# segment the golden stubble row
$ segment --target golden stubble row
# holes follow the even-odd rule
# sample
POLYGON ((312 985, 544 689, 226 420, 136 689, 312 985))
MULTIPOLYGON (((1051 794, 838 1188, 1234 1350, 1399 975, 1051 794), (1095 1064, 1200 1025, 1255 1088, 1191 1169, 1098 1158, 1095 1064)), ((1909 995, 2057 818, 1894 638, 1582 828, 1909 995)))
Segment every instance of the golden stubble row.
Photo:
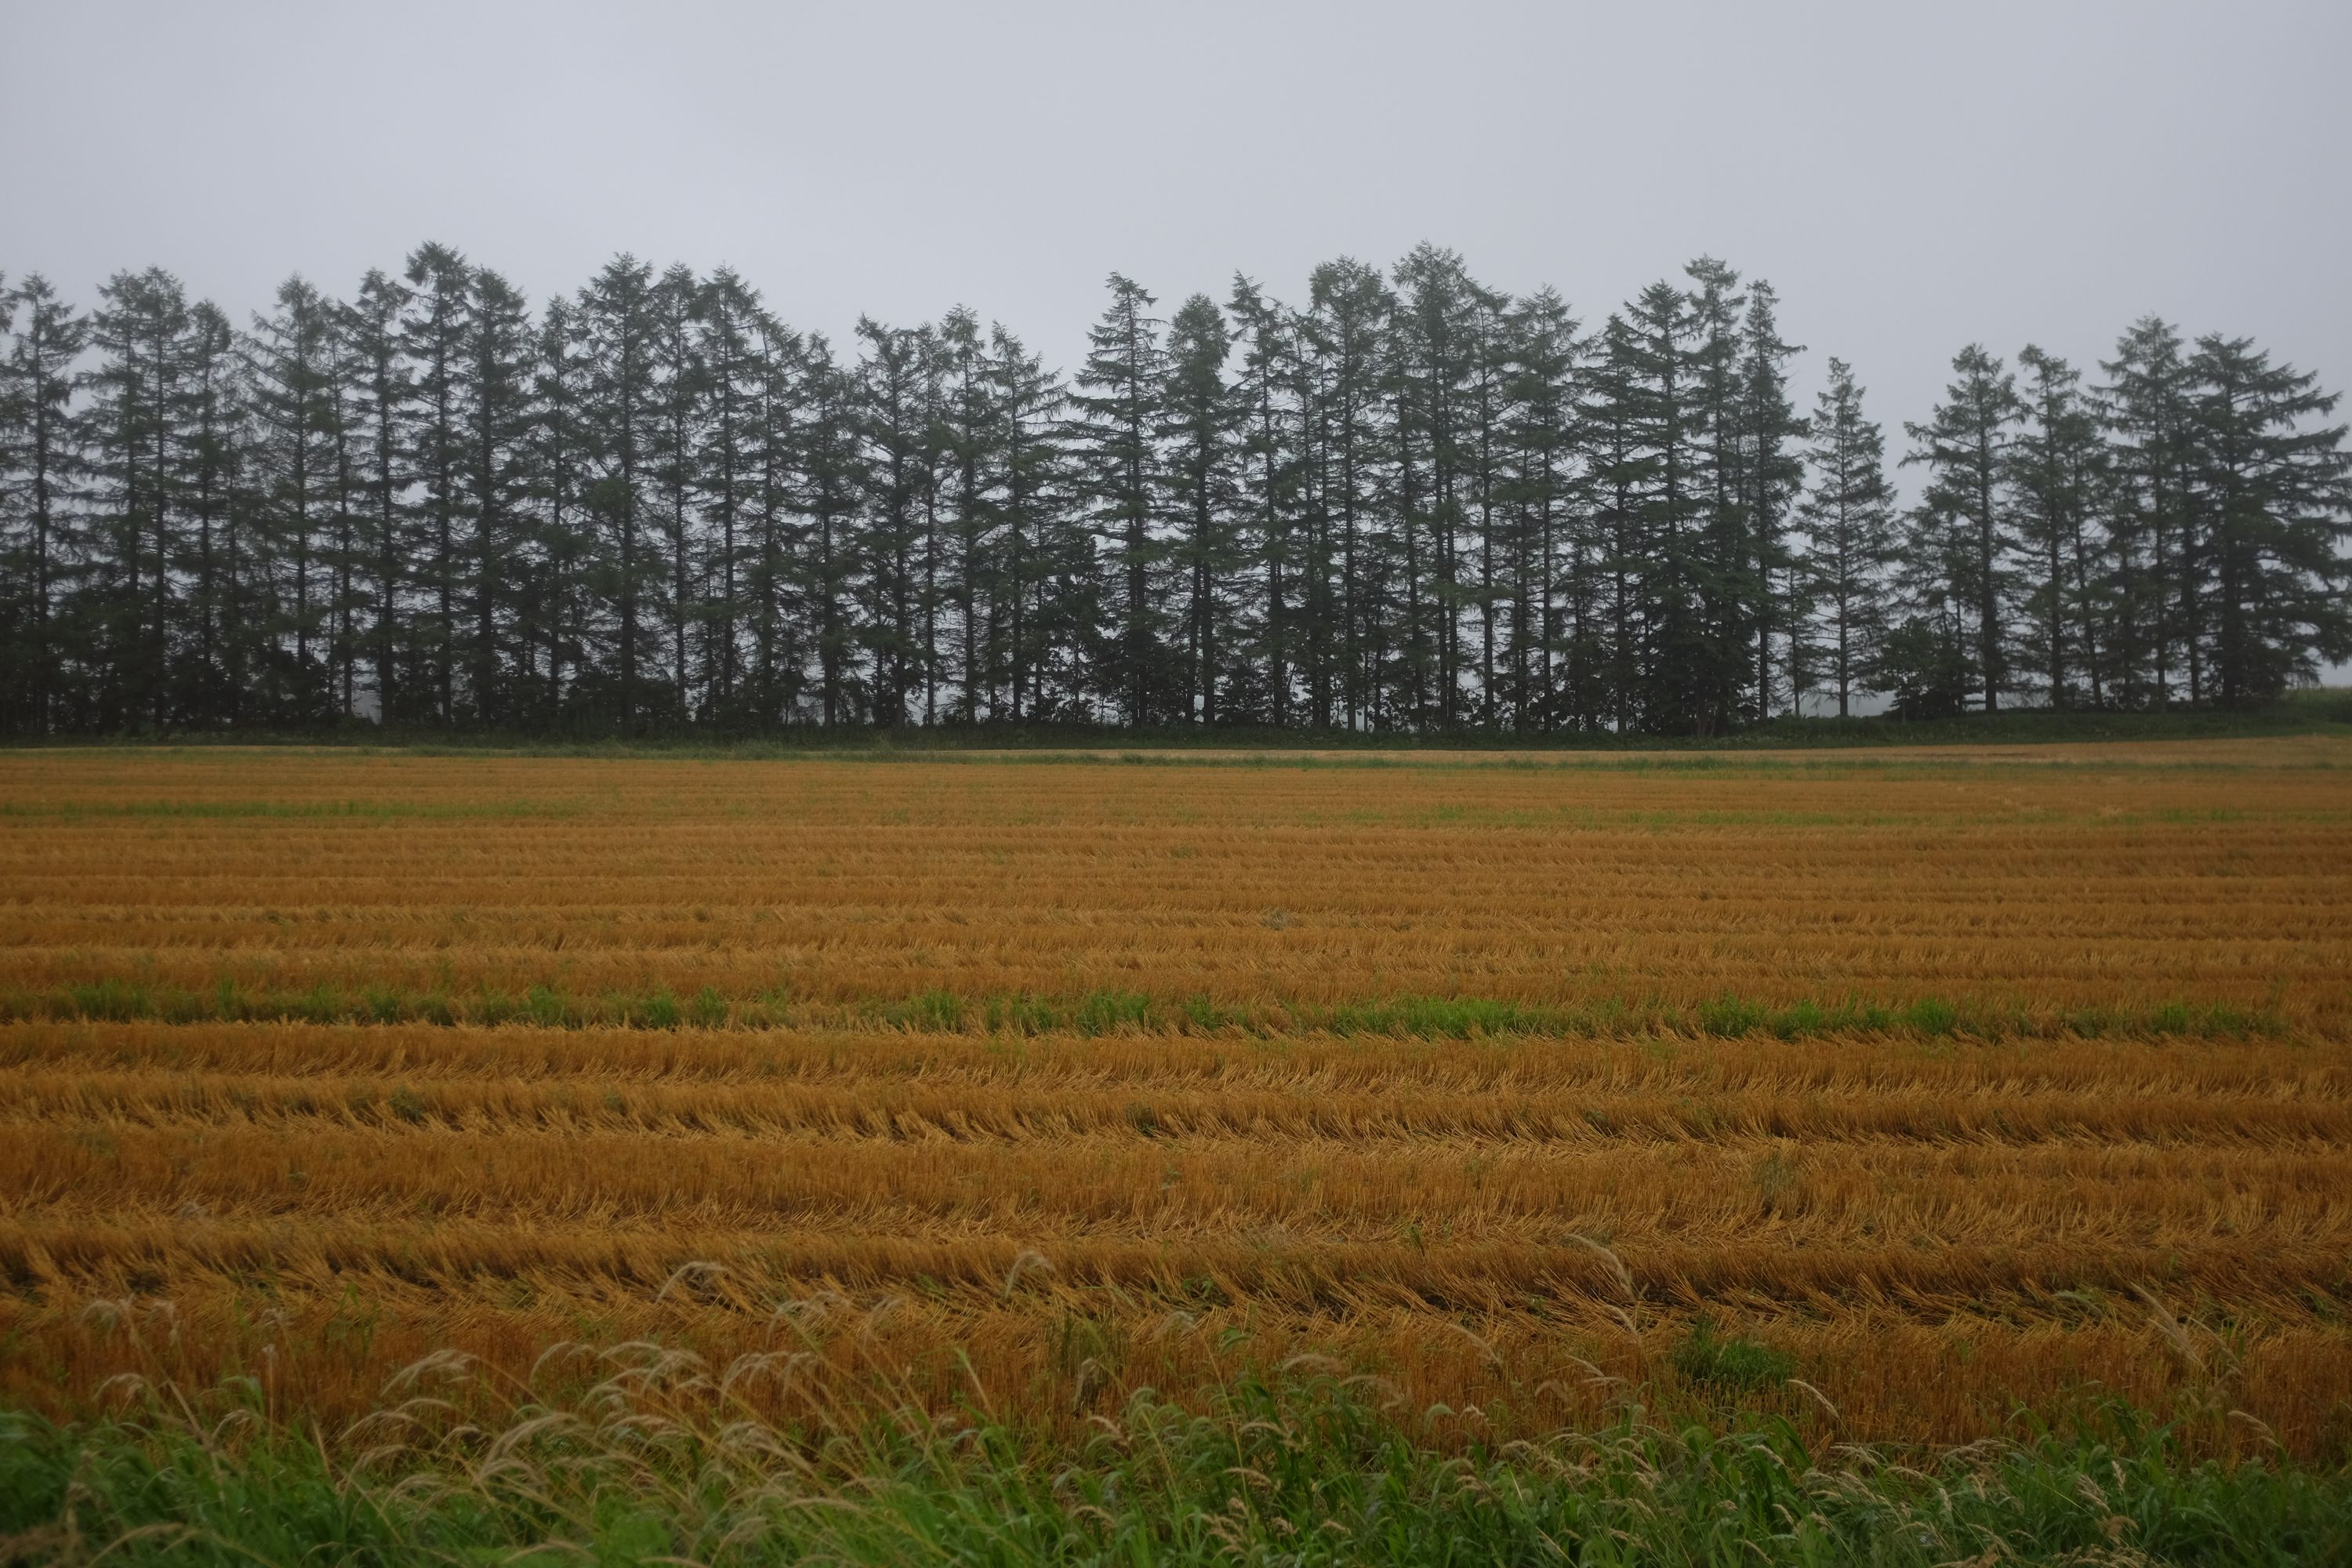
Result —
POLYGON ((0 756, 0 994, 104 982, 157 987, 695 994, 861 1005, 921 994, 1202 996, 1239 1008, 1435 994, 1556 1004, 1952 1000, 2145 1019, 2169 1000, 2260 1010, 2251 1037, 1855 1035, 1437 1040, 1129 1032, 1088 1038, 845 1027, 676 1029, 22 1022, 0 1034, 0 1401, 70 1413, 120 1372, 183 1383, 251 1374, 278 1408, 336 1421, 377 1406, 390 1377, 429 1350, 457 1349, 517 1379, 562 1344, 653 1337, 712 1357, 782 1349, 858 1402, 963 1403, 1075 1427, 1144 1385, 1182 1397, 1305 1354, 1512 1436, 1601 1417, 1626 1400, 1716 1419, 1734 1396, 1782 1411, 1817 1437, 1958 1443, 2117 1395, 2191 1421, 2203 1445, 2333 1454, 2352 1433, 2352 747, 2306 741, 1836 759, 1307 768, 994 761, 866 763, 112 752, 0 756), (1794 1356, 1804 1384, 1728 1395, 1683 1377, 1672 1351, 1701 1315, 1794 1356))
POLYGON ((2158 1409, 2221 1400, 2315 1454, 2352 1383, 2347 1067, 2338 1048, 2304 1041, 1524 1040, 1482 1042, 934 1037, 884 1033, 22 1024, 0 1031, 0 1269, 12 1283, 0 1321, 22 1351, 0 1374, 5 1398, 56 1406, 120 1372, 191 1379, 265 1370, 322 1420, 359 1415, 407 1360, 454 1347, 518 1377, 558 1342, 656 1335, 719 1357, 793 1344, 814 1311, 836 1393, 948 1406, 980 1386, 1009 1414, 1073 1423, 1146 1385, 1180 1395, 1306 1353, 1385 1379, 1418 1405, 1491 1407, 1511 1431, 1600 1417, 1625 1397, 1702 1414, 1723 1395, 1680 1381, 1671 1350, 1700 1314, 1787 1351, 1819 1394, 1753 1394, 1828 1436, 1961 1442, 1999 1428, 2020 1403, 2046 1414, 2114 1392, 2158 1409))
POLYGON ((1745 1391, 1735 1403, 1788 1413, 1820 1437, 1952 1444, 2006 1430, 2021 1410, 2051 1421, 2118 1395, 2167 1416, 2205 1412, 2218 1429, 2188 1434, 2193 1444, 2260 1449, 2264 1428, 2304 1457, 2337 1451, 2352 1374, 2337 1246, 2334 1297, 2313 1284, 2328 1259, 2280 1260, 2269 1245, 2212 1246, 2192 1258, 2066 1245, 1952 1247, 1921 1261, 1884 1247, 1796 1247, 1765 1239, 1653 1249, 1488 1244, 1276 1246, 1265 1237, 1208 1239, 1180 1248, 1151 1239, 1081 1238, 1026 1247, 1012 1237, 763 1229, 736 1233, 677 1223, 506 1226, 472 1220, 261 1222, 184 1211, 10 1229, 5 1258, 20 1287, 1 1301, 0 1399, 64 1414, 85 1409, 107 1379, 128 1373, 199 1388, 229 1374, 272 1379, 278 1409, 333 1426, 378 1406, 401 1370, 433 1350, 478 1356, 500 1384, 522 1380, 557 1346, 657 1338, 723 1363, 746 1352, 814 1347, 840 1376, 837 1396, 878 1410, 910 1398, 941 1411, 980 1392, 1001 1415, 1072 1426, 1146 1387, 1189 1400, 1247 1370, 1277 1376, 1298 1355, 1392 1384, 1412 1407, 1492 1408, 1507 1436, 1600 1419, 1627 1399, 1698 1418, 1720 1418, 1733 1396, 1685 1380, 1671 1352, 1699 1316, 1784 1351, 1836 1417, 1791 1385, 1745 1391))
POLYGON ((27 753, 1 759, 0 990, 123 981, 202 991, 224 980, 257 988, 717 993, 847 1003, 942 990, 970 996, 1124 991, 1234 1005, 1270 998, 1327 1005, 1424 993, 1550 1003, 1962 999, 2075 1009, 2177 1000, 2266 1009, 2316 1027, 2339 1026, 2352 1010, 2352 805, 2338 773, 2296 750, 2272 764, 2138 765, 2121 748, 2105 762, 1636 771, 1617 767, 1305 769, 1066 763, 363 759, 323 754, 194 760, 27 753))
POLYGON ((2180 1249, 2251 1238, 2287 1247, 2352 1243, 2352 1215, 2338 1200, 2352 1185, 2352 1149, 2317 1142, 2288 1150, 2057 1143, 2018 1146, 1745 1139, 1579 1145, 1480 1140, 1153 1136, 1129 1130, 1041 1140, 820 1136, 769 1137, 366 1127, 112 1128, 69 1124, 20 1129, 0 1158, 0 1215, 22 1218, 56 1211, 92 1219, 127 1208, 383 1218, 466 1215, 528 1229, 540 1222, 636 1220, 758 1229, 764 1224, 955 1235, 979 1228, 1032 1238, 1095 1234, 1194 1238, 1242 1233, 1307 1241, 1401 1240, 1409 1228, 1443 1238, 1497 1237, 1517 1242, 1586 1234, 1657 1241, 1762 1239, 1802 1247, 1877 1237, 1915 1252, 2013 1240, 2180 1249))
POLYGON ((2010 1144, 2131 1142, 2180 1148, 2352 1143, 2352 1106, 2254 1093, 2022 1091, 1988 1084, 1952 1093, 1922 1087, 1882 1091, 1764 1088, 1699 1099, 1686 1092, 1580 1088, 1463 1090, 1409 1086, 1350 1089, 1141 1079, 1044 1090, 1037 1080, 976 1086, 931 1079, 719 1083, 588 1075, 560 1081, 415 1080, 415 1076, 192 1076, 177 1068, 126 1072, 24 1069, 0 1077, 0 1126, 70 1124, 118 1129, 247 1127, 297 1132, 413 1123, 474 1134, 595 1131, 772 1139, 838 1136, 910 1141, 1047 1141, 1135 1128, 1171 1137, 1471 1139, 1600 1147, 1628 1142, 1822 1140, 2010 1144))
MULTIPOLYGON (((1221 1300, 1207 1279, 1186 1302, 1145 1301, 1119 1289, 1064 1284, 1048 1264, 1024 1255, 1009 1291, 944 1300, 929 1289, 844 1290, 824 1286, 773 1297, 770 1280, 741 1271, 688 1270, 650 1287, 515 1279, 468 1295, 354 1275, 313 1296, 226 1279, 191 1284, 179 1297, 73 1298, 73 1312, 27 1328, 21 1308, 0 1301, 0 1331, 26 1349, 0 1373, 10 1403, 68 1414, 87 1405, 65 1394, 126 1375, 192 1389, 238 1375, 279 1415, 314 1423, 331 1443, 347 1423, 420 1393, 465 1399, 460 1387, 402 1381, 427 1355, 472 1357, 496 1397, 584 1386, 606 1371, 595 1352, 649 1341, 695 1352, 716 1371, 764 1352, 784 1364, 742 1391, 772 1420, 836 1419, 911 1405, 954 1422, 979 1413, 1082 1435, 1142 1389, 1189 1402, 1244 1374, 1343 1373, 1436 1442, 1533 1436, 1607 1422, 1631 1404, 1669 1421, 1725 1419, 1726 1395, 1682 1377, 1673 1359, 1690 1315, 1572 1296, 1505 1312, 1401 1293, 1336 1311, 1221 1300)), ((2343 1452, 2352 1396, 2352 1335, 2336 1324, 2212 1321, 2165 1296, 2075 1291, 2062 1316, 2030 1321, 1960 1310, 1934 1321, 1867 1305, 1834 1313, 1773 1312, 1718 1302, 1712 1318, 1724 1331, 1756 1334, 1795 1359, 1804 1383, 1740 1394, 1738 1404, 1781 1414, 1818 1449, 1831 1442, 1944 1445, 2027 1434, 2121 1399, 2178 1423, 2173 1438, 2187 1451, 2331 1459, 2343 1452)))
POLYGON ((1672 1240, 1895 1238, 1914 1247, 2014 1238, 2185 1247, 2217 1238, 2326 1244, 2352 1220, 2334 1199, 2352 1173, 2352 1088, 2341 1049, 2291 1041, 1537 1040, 1479 1042, 1071 1037, 1017 1040, 847 1033, 24 1024, 0 1028, 0 1203, 13 1217, 139 1210, 287 1217, 472 1217, 527 1230, 542 1220, 676 1222, 755 1231, 761 1226, 1061 1236, 1208 1236, 1240 1225, 1324 1240, 1490 1236, 1535 1245, 1576 1234, 1672 1240))
POLYGON ((1958 1106, 1990 1095, 2098 1098, 2118 1108, 2165 1097, 2324 1107, 2352 1101, 2352 1055, 2335 1043, 2304 1038, 2053 1037, 1993 1040, 1860 1033, 1801 1037, 1515 1036, 1452 1039, 1307 1035, 1273 1037, 1130 1031, 1093 1036, 1015 1036, 892 1028, 689 1029, 208 1022, 183 1025, 75 1021, 0 1024, 0 1068, 45 1075, 161 1072, 191 1082, 236 1076, 560 1089, 605 1079, 683 1092, 697 1085, 748 1089, 782 1084, 826 1085, 864 1095, 930 1087, 955 1094, 1135 1088, 1207 1093, 1285 1091, 1309 1104, 1340 1094, 1378 1092, 1403 1104, 1455 1094, 1506 1110, 1542 1093, 1832 1096, 1928 1094, 1958 1106))

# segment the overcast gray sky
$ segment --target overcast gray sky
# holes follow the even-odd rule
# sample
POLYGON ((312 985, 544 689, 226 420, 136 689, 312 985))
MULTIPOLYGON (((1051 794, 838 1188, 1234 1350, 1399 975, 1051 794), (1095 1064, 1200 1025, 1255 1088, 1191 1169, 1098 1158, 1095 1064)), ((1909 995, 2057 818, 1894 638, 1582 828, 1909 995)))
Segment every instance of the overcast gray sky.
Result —
POLYGON ((1386 264, 1424 237, 1461 249, 1483 280, 1514 291, 1552 282, 1588 321, 1703 252, 1778 284, 1809 397, 1825 353, 1853 361, 1890 430, 1926 413, 1956 349, 1977 339, 2007 354, 2030 340, 2088 363, 2141 311, 2255 337, 2339 388, 2351 380, 2352 3, 2315 3, 1824 5, 899 5, 103 4, 0 0, 0 269, 41 269, 84 303, 111 269, 159 262, 242 319, 291 270, 341 293, 430 237, 503 270, 535 298, 575 287, 612 252, 740 268, 790 322, 845 335, 859 312, 909 324, 966 301, 1068 365, 1115 268, 1173 301, 1245 270, 1294 301, 1312 264, 1343 253, 1386 264))

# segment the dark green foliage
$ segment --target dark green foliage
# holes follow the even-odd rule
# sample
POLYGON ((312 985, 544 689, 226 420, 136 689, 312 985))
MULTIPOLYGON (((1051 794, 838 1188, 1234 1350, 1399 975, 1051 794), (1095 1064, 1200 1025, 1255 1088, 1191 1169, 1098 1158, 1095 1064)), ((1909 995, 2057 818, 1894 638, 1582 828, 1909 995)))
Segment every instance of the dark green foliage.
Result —
POLYGON ((1112 300, 1089 334, 1090 354, 1077 375, 1068 437, 1080 468, 1087 529, 1093 537, 1102 579, 1094 687, 1129 724, 1164 721, 1173 710, 1164 663, 1163 546, 1155 525, 1165 490, 1158 437, 1163 417, 1167 369, 1159 321, 1148 315, 1155 298, 1129 279, 1114 273, 1108 281, 1112 300))
POLYGON ((1926 467, 1927 489, 1916 514, 1907 565, 1914 597, 1930 611, 1947 616, 1980 689, 1984 710, 1994 710, 2009 687, 2017 572, 2013 516, 2004 502, 2013 427, 2022 412, 2012 378, 1998 357, 1971 343, 1951 362, 1955 378, 1927 423, 1906 426, 1916 447, 1903 461, 1926 467))
POLYGON ((1253 683, 1231 656, 1240 637, 1236 614, 1245 600, 1234 586, 1244 562, 1234 468, 1242 405, 1224 376, 1233 343, 1223 312, 1206 295, 1192 296, 1171 321, 1167 347, 1168 378, 1163 395, 1171 558, 1183 624, 1174 648, 1180 672, 1171 686, 1175 716, 1213 725, 1224 715, 1228 697, 1234 708, 1252 708, 1253 683))
POLYGON ((1965 711, 1979 668, 1967 652, 1957 611, 1947 602, 1930 613, 1912 615, 1881 637, 1865 668, 1874 686, 1889 696, 1892 712, 1906 720, 1951 719, 1965 711))
POLYGON ((1805 622, 1811 635, 1798 637, 1792 655, 1800 690, 1818 685, 1835 694, 1839 718, 1850 717, 1856 694, 1873 689, 1876 673, 1896 668, 1907 678, 1895 691, 1900 703, 1904 691, 1917 692, 1921 683, 1910 659, 1892 668, 1884 661, 1890 625, 1884 596, 1899 553, 1894 514, 1894 494, 1885 474, 1883 433, 1863 412, 1863 392, 1845 362, 1832 357, 1810 429, 1813 443, 1809 457, 1815 479, 1801 511, 1809 545, 1800 571, 1800 597, 1813 613, 1805 622))
MULTIPOLYGON (((2346 510, 2352 461, 2341 447, 2345 426, 2316 424, 2333 415, 2340 398, 2318 391, 2315 376, 2273 362, 2251 339, 2200 338, 2189 370, 2192 399, 2191 449, 2200 488, 2201 531, 2192 538, 2193 563, 2186 572, 2210 637, 2210 690, 2215 700, 2231 707, 2269 700, 2315 675, 2317 660, 2352 658, 2352 603, 2346 595, 2344 546, 2352 534, 2346 510)), ((2207 694, 2192 685, 2192 701, 2207 694)))
POLYGON ((859 325, 853 361, 782 325, 742 279, 616 258, 575 294, 542 305, 446 245, 426 245, 340 302, 298 278, 242 332, 160 268, 115 275, 85 321, 35 276, 0 298, 0 735, 496 733, 565 738, 730 738, 801 729, 1113 725, 1140 733, 1238 728, 1327 736, 1706 739, 1763 728, 1833 695, 1843 715, 1878 697, 1916 722, 2036 703, 2083 711, 2264 707, 2352 653, 2347 462, 2335 397, 2247 342, 2138 321, 2095 383, 2041 351, 1961 353, 1947 399, 1911 432, 1924 494, 1898 529, 1880 435, 1841 360, 1809 426, 1789 394, 1803 352, 1780 337, 1775 290, 1710 258, 1645 288, 1590 333, 1549 289, 1514 299, 1478 282, 1459 254, 1423 245, 1390 271, 1345 258, 1314 268, 1297 310, 1239 278, 1224 304, 1193 294, 1160 321, 1149 290, 1118 275, 1070 390, 1006 331, 961 308, 929 326, 859 325))
POLYGON ((2109 585, 2104 577, 2095 542, 2095 520, 2107 483, 2104 471, 2105 453, 2095 407, 2079 388, 2079 374, 2066 363, 2030 344, 2019 355, 2025 377, 2022 426, 2008 454, 2009 481, 2019 518, 2023 614, 2027 626, 2019 662, 2038 670, 2038 682, 2052 707, 2105 706, 2106 680, 2104 627, 2109 585))
POLYGON ((12 330, 12 342, 0 364, 0 520, 6 522, 5 595, 0 601, 0 708, 12 726, 37 737, 47 734, 55 721, 62 670, 74 657, 79 629, 61 621, 68 567, 78 558, 75 501, 85 476, 85 448, 72 408, 76 367, 89 342, 90 323, 60 301, 46 279, 36 273, 0 296, 0 330, 12 330))

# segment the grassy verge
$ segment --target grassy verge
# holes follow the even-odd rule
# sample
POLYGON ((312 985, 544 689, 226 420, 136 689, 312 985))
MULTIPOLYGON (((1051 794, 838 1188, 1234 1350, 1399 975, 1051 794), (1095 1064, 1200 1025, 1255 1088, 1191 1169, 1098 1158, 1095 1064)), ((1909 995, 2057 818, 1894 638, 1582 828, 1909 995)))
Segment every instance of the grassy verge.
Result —
POLYGON ((698 1563, 1886 1564, 2179 1563, 2251 1564, 2352 1562, 2352 1477, 2341 1471, 2182 1461, 2156 1429, 2118 1410, 2105 1435, 2042 1436, 1901 1463, 1853 1447, 1811 1454, 1784 1424, 1721 1435, 1661 1428, 1630 1409, 1607 1429, 1536 1443, 1444 1451, 1416 1435, 1427 1420, 1383 1408, 1356 1385, 1312 1376, 1283 1387, 1240 1384, 1198 1413, 1140 1395, 1075 1449, 1053 1450, 1001 1424, 916 1416, 830 1432, 770 1428, 730 1395, 735 1384, 775 1369, 681 1370, 649 1346, 584 1397, 553 1405, 520 1402, 501 1425, 464 1426, 420 1393, 331 1443, 268 1421, 255 1397, 224 1413, 154 1402, 144 1418, 69 1427, 0 1415, 0 1562, 75 1563, 698 1563))
POLYGON ((1856 999, 1769 1005, 1729 995, 1689 1005, 1650 1000, 1553 1005, 1492 999, 1408 995, 1336 1004, 1274 1002, 1225 1006, 1203 997, 1169 999, 1139 993, 1097 991, 1063 997, 1020 994, 964 996, 942 991, 855 1003, 799 1002, 781 994, 731 997, 708 986, 684 997, 668 989, 586 994, 534 986, 520 992, 319 986, 299 990, 246 986, 226 979, 205 990, 114 979, 0 992, 0 1021, 292 1022, 320 1024, 527 1025, 556 1028, 885 1028, 911 1033, 1094 1037, 1123 1033, 1276 1037, 1304 1034, 1425 1039, 1759 1035, 1791 1039, 1854 1033, 1985 1039, 2173 1036, 2205 1038, 2277 1037, 2292 1026, 2275 1009, 2177 1000, 2137 1007, 2034 1008, 1928 996, 1894 1005, 1856 999))
POLYGON ((2017 709, 1939 719, 1784 717, 1708 736, 1547 733, 1470 727, 1444 731, 1359 731, 1248 725, 1130 727, 1076 723, 999 722, 879 728, 866 725, 803 726, 734 735, 707 731, 630 735, 593 726, 535 731, 406 731, 358 722, 301 732, 180 731, 99 736, 0 738, 0 747, 188 746, 277 744, 391 749, 428 754, 499 752, 559 756, 627 755, 744 756, 942 754, 971 750, 1306 750, 1596 752, 1639 750, 1740 751, 1759 748, 1864 749, 1890 746, 2058 743, 2343 733, 2352 727, 2352 689, 2319 687, 2258 708, 2154 711, 2093 711, 2017 709))

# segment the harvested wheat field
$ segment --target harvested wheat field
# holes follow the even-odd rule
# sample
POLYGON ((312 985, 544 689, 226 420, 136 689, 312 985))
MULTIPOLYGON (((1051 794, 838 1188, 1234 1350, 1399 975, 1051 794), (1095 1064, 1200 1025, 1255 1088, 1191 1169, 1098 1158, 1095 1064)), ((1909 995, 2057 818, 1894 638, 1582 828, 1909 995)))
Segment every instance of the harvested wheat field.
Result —
POLYGON ((1775 755, 591 758, 216 750, 12 752, 0 764, 0 1404, 77 1414, 119 1373, 195 1387, 249 1374, 275 1413, 348 1421, 429 1352, 465 1352, 509 1386, 593 1375, 593 1352, 640 1340, 692 1350, 716 1368, 774 1351, 759 1398, 775 1411, 910 1404, 1075 1428, 1147 1386, 1176 1398, 1286 1368, 1339 1368, 1433 1416, 1435 1434, 1524 1436, 1641 1407, 1723 1423, 1765 1411, 1824 1441, 1959 1444, 2129 1400, 2212 1450, 2341 1458, 2352 1422, 2352 743, 2307 738, 2196 743, 1775 755))

